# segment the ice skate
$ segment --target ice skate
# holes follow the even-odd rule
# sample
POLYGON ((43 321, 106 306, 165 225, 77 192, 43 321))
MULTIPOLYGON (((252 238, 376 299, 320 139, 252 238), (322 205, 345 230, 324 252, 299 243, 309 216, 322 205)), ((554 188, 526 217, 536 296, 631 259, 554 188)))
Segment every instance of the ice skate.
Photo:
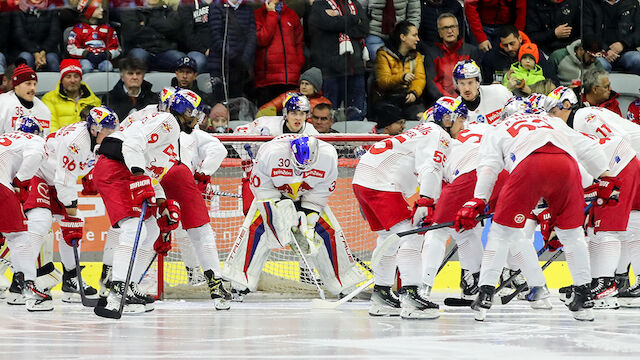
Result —
POLYGON ((50 311, 54 309, 51 296, 37 289, 33 280, 27 280, 24 284, 24 288, 22 293, 25 300, 26 308, 29 312, 44 311, 50 311))
POLYGON ((14 273, 7 298, 7 303, 11 305, 25 305, 25 300, 23 295, 24 283, 24 274, 21 272, 14 273))
POLYGON ((385 286, 375 285, 371 298, 371 305, 368 311, 369 315, 374 316, 399 316, 401 312, 401 305, 398 296, 392 291, 390 286, 385 286))
MULTIPOLYGON (((108 318, 119 319, 123 315, 119 313, 120 303, 126 287, 123 281, 113 281, 109 294, 107 297, 105 306, 98 305, 94 310, 94 313, 99 316, 108 318)), ((127 293, 122 314, 135 314, 144 313, 145 310, 144 305, 144 301, 134 296, 129 289, 127 293)))
POLYGON ((461 290, 461 299, 472 300, 476 297, 479 290, 478 285, 479 278, 480 274, 479 272, 473 273, 466 269, 462 269, 461 276, 460 286, 461 290))
POLYGON ((0 275, 0 299, 2 299, 6 297, 6 290, 8 290, 11 284, 11 282, 4 276, 4 272, 1 272, 0 275))
MULTIPOLYGON (((82 300, 80 295, 79 288, 79 283, 77 275, 77 269, 73 269, 68 272, 65 268, 63 274, 62 290, 63 294, 62 299, 63 302, 72 303, 81 303, 82 300)), ((95 299, 98 297, 96 289, 88 285, 83 281, 82 285, 84 290, 85 296, 89 299, 95 299)))
POLYGON ((232 302, 243 302, 244 298, 244 296, 251 292, 247 289, 240 290, 232 287, 231 290, 232 302))
POLYGON ((559 297, 560 301, 567 305, 567 301, 571 296, 573 289, 573 285, 568 285, 570 286, 567 286, 559 288, 559 297))
POLYGON ((134 282, 130 282, 130 289, 133 296, 140 300, 144 303, 145 312, 149 312, 154 310, 154 306, 155 298, 143 292, 138 283, 134 282))
POLYGON ((623 274, 616 274, 616 283, 618 287, 618 302, 621 307, 630 308, 635 308, 640 307, 640 275, 636 277, 636 281, 633 287, 630 286, 629 278, 627 273, 623 274))
POLYGON ((546 285, 542 286, 534 286, 529 289, 526 293, 523 290, 524 297, 529 303, 532 309, 543 309, 548 310, 552 309, 552 305, 550 299, 550 293, 546 285))
POLYGON ((103 264, 101 276, 100 281, 100 286, 99 297, 104 298, 108 296, 111 286, 112 270, 112 266, 110 265, 103 264))
POLYGON ((495 287, 488 285, 480 286, 478 294, 476 298, 471 305, 471 307, 474 311, 474 316, 475 320, 480 321, 485 321, 487 311, 491 308, 494 294, 495 292, 495 287))
POLYGON ((232 298, 231 294, 224 288, 223 282, 221 278, 216 278, 212 270, 206 270, 203 275, 207 278, 207 282, 209 289, 211 299, 213 299, 216 310, 230 310, 230 302, 232 298))
POLYGON ((401 311, 400 316, 404 319, 435 319, 439 317, 439 306, 421 295, 417 286, 404 286, 401 290, 401 311))
POLYGON ((54 267, 53 263, 50 262, 37 269, 36 287, 41 290, 48 293, 51 289, 61 282, 62 276, 63 275, 61 271, 54 267))
POLYGON ((194 286, 199 286, 205 284, 207 281, 200 267, 190 268, 192 267, 187 267, 185 266, 187 272, 189 285, 194 286))
POLYGON ((570 291, 567 294, 565 303, 571 312, 573 317, 577 320, 582 321, 593 321, 594 319, 592 308, 593 308, 593 303, 590 298, 591 293, 590 288, 590 284, 584 284, 580 286, 572 286, 570 291))
POLYGON ((593 309, 618 309, 619 307, 617 286, 614 277, 600 277, 598 278, 592 279, 591 286, 591 294, 590 296, 593 302, 593 309))

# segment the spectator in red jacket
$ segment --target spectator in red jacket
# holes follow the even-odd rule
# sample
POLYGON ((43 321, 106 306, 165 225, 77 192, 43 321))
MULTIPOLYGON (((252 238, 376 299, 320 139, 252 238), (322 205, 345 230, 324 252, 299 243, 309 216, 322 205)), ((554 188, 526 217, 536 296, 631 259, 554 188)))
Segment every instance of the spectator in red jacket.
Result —
POLYGON ((457 17, 452 13, 443 13, 438 17, 437 24, 438 32, 440 40, 434 44, 425 46, 425 65, 427 77, 427 83, 426 87, 427 93, 425 101, 430 105, 438 99, 443 96, 457 97, 456 88, 452 77, 453 69, 458 61, 471 59, 476 61, 479 64, 483 53, 475 46, 464 42, 460 36, 460 28, 457 17))
POLYGON ((526 20, 526 0, 464 0, 464 6, 465 14, 471 29, 471 31, 479 45, 480 50, 487 52, 498 44, 498 35, 502 25, 511 24, 516 26, 520 31, 524 31, 526 20))
POLYGON ((83 14, 87 21, 75 25, 69 35, 67 42, 67 50, 71 57, 80 59, 83 73, 89 73, 96 68, 100 71, 105 72, 111 71, 113 67, 110 60, 119 56, 121 50, 117 34, 111 26, 103 21, 103 9, 101 4, 101 0, 92 0, 86 4, 83 10, 83 14))
POLYGON ((617 97, 619 96, 616 92, 611 90, 611 85, 607 71, 599 68, 595 68, 585 72, 583 75, 582 82, 583 88, 582 101, 588 106, 602 107, 614 112, 621 116, 622 116, 619 104, 617 97))
POLYGON ((256 26, 257 43, 255 57, 255 83, 258 105, 262 105, 281 93, 297 88, 301 71, 305 62, 303 29, 298 14, 280 0, 267 0, 263 6, 254 11, 254 15, 256 26))
POLYGON ((627 119, 628 119, 633 122, 640 125, 640 98, 638 98, 631 103, 630 102, 627 112, 627 119))

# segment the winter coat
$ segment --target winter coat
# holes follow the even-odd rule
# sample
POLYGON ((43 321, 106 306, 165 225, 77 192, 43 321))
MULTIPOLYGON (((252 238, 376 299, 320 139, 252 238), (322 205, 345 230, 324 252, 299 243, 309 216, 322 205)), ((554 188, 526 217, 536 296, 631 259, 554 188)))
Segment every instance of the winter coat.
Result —
POLYGON ((528 70, 523 68, 519 62, 517 62, 511 65, 510 71, 514 71, 510 75, 504 76, 502 83, 505 87, 509 88, 509 78, 518 79, 524 80, 526 85, 532 85, 536 83, 545 79, 542 68, 536 64, 533 70, 528 70))
POLYGON ((527 7, 526 32, 534 43, 541 47, 546 54, 550 54, 554 51, 564 47, 580 37, 580 0, 564 0, 558 3, 547 0, 527 0, 527 7), (571 35, 568 38, 560 39, 555 36, 555 28, 565 23, 572 27, 571 35))
POLYGON ((464 0, 464 11, 472 32, 479 44, 488 40, 481 26, 494 25, 514 24, 519 30, 523 31, 526 23, 526 0, 464 0))
POLYGON ((465 43, 460 39, 450 48, 443 43, 439 42, 426 47, 425 56, 425 66, 427 75, 427 83, 426 87, 430 100, 434 101, 443 96, 457 97, 456 88, 452 78, 453 69, 458 61, 471 59, 479 63, 482 57, 481 51, 476 46, 465 43))
POLYGON ((343 16, 330 16, 325 12, 332 9, 329 2, 325 1, 314 1, 309 18, 310 25, 309 29, 312 40, 311 49, 312 66, 320 68, 324 78, 364 74, 363 47, 363 39, 369 34, 369 22, 365 12, 358 0, 351 0, 357 10, 357 15, 351 15, 346 0, 335 0, 343 9, 343 16), (349 36, 354 52, 339 55, 339 42, 338 38, 340 33, 344 33, 349 36))
POLYGON ((575 50, 582 41, 578 39, 564 48, 556 50, 550 55, 549 60, 556 67, 558 80, 560 85, 567 86, 571 85, 574 80, 581 80, 583 72, 595 68, 603 68, 597 60, 591 65, 585 67, 581 61, 576 56, 575 50))
MULTIPOLYGON (((420 0, 392 0, 394 4, 396 22, 407 20, 409 21, 417 27, 420 25, 421 10, 420 7, 420 0)), ((367 14, 369 18, 369 33, 386 39, 387 35, 382 34, 382 28, 383 10, 386 5, 386 0, 368 0, 367 14)))
MULTIPOLYGON (((25 12, 21 11, 17 11, 13 13, 12 31, 13 37, 13 44, 18 52, 25 51, 33 54, 43 50, 47 53, 58 53, 62 35, 61 35, 59 21, 56 11, 44 10, 32 10, 34 9, 25 12)), ((6 33, 1 36, 6 36, 6 33)))
POLYGON ((406 93, 413 92, 417 99, 421 96, 426 84, 426 78, 424 66, 424 58, 422 54, 416 51, 410 51, 402 60, 398 53, 393 49, 384 45, 377 51, 376 70, 376 77, 377 89, 384 95, 390 92, 396 92, 401 89, 406 93), (407 73, 413 73, 416 77, 410 84, 404 83, 403 76, 407 73))
POLYGON ((186 53, 193 51, 197 51, 203 53, 212 46, 212 38, 209 23, 209 4, 203 1, 199 1, 197 10, 193 4, 184 4, 179 6, 178 10, 182 23, 182 39, 179 43, 180 50, 186 53))
POLYGON ((616 3, 612 5, 605 1, 601 0, 584 0, 584 13, 583 18, 584 36, 592 36, 599 40, 600 45, 604 49, 608 49, 611 44, 617 42, 621 42, 624 46, 624 51, 633 50, 640 45, 640 6, 637 0, 620 0, 616 3))
POLYGON ((121 31, 123 43, 127 51, 136 48, 141 48, 153 54, 161 53, 169 50, 173 50, 177 49, 177 42, 181 37, 182 30, 181 20, 178 12, 169 7, 163 6, 139 8, 134 10, 123 10, 121 13, 122 27, 121 31))
POLYGON ((83 108, 88 105, 95 106, 100 106, 102 101, 93 93, 85 83, 81 83, 80 92, 80 98, 77 102, 73 99, 69 98, 59 82, 56 88, 43 96, 42 100, 47 106, 51 112, 51 131, 53 132, 64 126, 81 121, 80 117, 80 113, 83 108))
POLYGON ((152 85, 147 80, 143 81, 140 94, 134 98, 125 93, 123 81, 119 80, 111 91, 110 91, 102 97, 103 104, 114 110, 120 119, 124 119, 130 114, 131 110, 140 110, 148 105, 158 103, 158 94, 151 91, 152 85))
POLYGON ((426 45, 431 45, 436 42, 441 41, 437 27, 438 25, 437 20, 440 15, 444 13, 451 13, 455 15, 458 21, 460 37, 465 37, 465 25, 463 8, 457 0, 443 0, 442 4, 438 6, 427 0, 421 0, 421 21, 419 31, 419 36, 422 43, 426 45))
MULTIPOLYGON (((283 106, 283 102, 285 99, 288 92, 285 92, 260 107, 259 111, 265 110, 268 108, 274 108, 276 113, 279 114, 282 112, 283 106)), ((331 101, 327 98, 321 95, 321 93, 315 92, 314 95, 307 97, 310 103, 311 111, 312 112, 315 106, 321 103, 326 103, 332 105, 331 101)))
POLYGON ((278 84, 297 85, 305 62, 304 51, 304 39, 302 25, 296 12, 284 4, 280 14, 274 11, 267 11, 266 4, 254 11, 257 41, 254 70, 255 70, 255 88, 278 84))
POLYGON ((583 92, 581 99, 585 106, 590 106, 601 107, 616 113, 621 116, 622 116, 619 103, 617 99, 620 95, 614 91, 611 91, 610 98, 598 104, 592 104, 588 103, 583 92))
POLYGON ((118 57, 121 52, 119 40, 114 28, 107 24, 95 25, 91 25, 87 23, 79 23, 73 27, 67 40, 67 51, 72 58, 82 58, 84 51, 99 52, 103 52, 107 51, 110 55, 110 59, 118 57))
POLYGON ((225 6, 220 3, 212 3, 209 7, 209 28, 212 38, 212 47, 207 61, 209 70, 212 77, 221 77, 222 61, 222 52, 225 30, 225 20, 228 11, 229 21, 227 25, 227 34, 225 56, 226 64, 225 69, 232 69, 245 71, 248 75, 253 75, 255 48, 256 50, 256 30, 253 10, 244 2, 236 9, 230 6, 225 6))

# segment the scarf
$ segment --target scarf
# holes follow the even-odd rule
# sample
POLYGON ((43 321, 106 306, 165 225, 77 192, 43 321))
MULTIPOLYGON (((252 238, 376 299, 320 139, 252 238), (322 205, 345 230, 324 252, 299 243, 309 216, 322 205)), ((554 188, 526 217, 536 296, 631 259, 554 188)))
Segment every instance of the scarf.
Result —
MULTIPOLYGON (((345 53, 353 54, 354 52, 353 46, 350 38, 346 33, 341 33, 338 35, 339 47, 339 54, 342 55, 347 54, 345 53)), ((341 17, 344 15, 341 8, 337 4, 336 0, 327 0, 332 9, 337 11, 341 17)), ((361 39, 360 42, 363 48, 362 53, 362 57, 364 61, 368 61, 370 59, 368 51, 365 44, 364 39, 361 39)), ((351 15, 358 15, 357 8, 352 0, 346 0, 351 15)))

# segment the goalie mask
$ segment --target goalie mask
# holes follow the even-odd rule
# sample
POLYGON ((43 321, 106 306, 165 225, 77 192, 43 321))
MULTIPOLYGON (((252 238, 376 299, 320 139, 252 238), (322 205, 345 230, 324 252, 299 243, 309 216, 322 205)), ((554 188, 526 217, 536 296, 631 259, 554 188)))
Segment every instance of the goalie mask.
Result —
POLYGON ((43 130, 41 126, 37 120, 33 117, 29 116, 21 116, 16 120, 15 130, 36 135, 43 136, 43 130))
POLYGON ((159 94, 159 98, 158 109, 160 111, 166 111, 168 110, 173 99, 173 97, 179 89, 171 86, 170 87, 166 87, 161 90, 159 94))
POLYGON ((291 155, 294 167, 296 171, 301 172, 307 171, 317 162, 319 154, 319 146, 317 138, 306 136, 301 136, 290 141, 291 155))
POLYGON ((99 106, 93 108, 90 110, 86 120, 88 129, 94 131, 99 132, 103 129, 110 129, 114 130, 118 128, 119 124, 119 120, 117 115, 114 111, 109 108, 105 106, 99 106))
MULTIPOLYGON (((169 108, 172 113, 196 120, 200 123, 204 120, 205 116, 201 102, 201 97, 191 90, 181 89, 174 94, 173 99, 170 103, 169 108)), ((187 119, 179 120, 178 120, 182 132, 189 134, 193 131, 193 127, 187 126, 187 123, 193 121, 187 119)))

